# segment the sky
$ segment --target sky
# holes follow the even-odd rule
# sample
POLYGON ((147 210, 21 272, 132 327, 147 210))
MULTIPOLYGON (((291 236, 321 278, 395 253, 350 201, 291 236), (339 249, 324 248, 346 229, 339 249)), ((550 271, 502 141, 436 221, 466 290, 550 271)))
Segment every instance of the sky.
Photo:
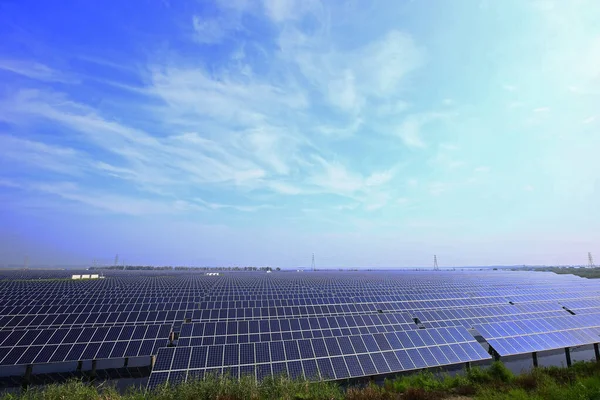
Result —
POLYGON ((318 267, 396 267, 431 266, 436 253, 440 266, 548 264, 586 264, 588 251, 600 255, 600 25, 599 1, 521 1, 195 0, 75 1, 3 0, 0 7, 0 263, 22 263, 27 255, 31 264, 111 263, 116 253, 128 264, 310 266, 312 252, 318 267))

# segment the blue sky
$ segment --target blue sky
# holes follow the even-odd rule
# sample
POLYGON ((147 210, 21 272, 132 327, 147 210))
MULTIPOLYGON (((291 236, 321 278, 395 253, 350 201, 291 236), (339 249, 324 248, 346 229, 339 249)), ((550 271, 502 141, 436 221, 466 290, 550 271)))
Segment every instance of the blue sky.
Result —
POLYGON ((319 266, 361 266, 392 267, 430 265, 434 253, 442 265, 586 263, 587 251, 600 253, 600 4, 595 1, 331 1, 301 0, 79 1, 45 2, 22 0, 1 2, 0 8, 0 262, 20 264, 27 253, 32 263, 110 262, 116 253, 130 263, 167 264, 307 265, 314 251, 319 266))

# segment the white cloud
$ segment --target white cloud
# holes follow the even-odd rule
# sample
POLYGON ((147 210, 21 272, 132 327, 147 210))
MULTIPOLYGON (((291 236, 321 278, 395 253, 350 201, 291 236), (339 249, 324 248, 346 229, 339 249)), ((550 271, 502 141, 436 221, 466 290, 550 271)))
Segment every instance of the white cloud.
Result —
POLYGON ((374 42, 358 53, 363 62, 357 63, 360 67, 360 72, 359 76, 364 79, 364 89, 374 96, 387 96, 392 94, 396 95, 401 82, 405 79, 408 74, 418 68, 425 61, 422 52, 415 44, 411 36, 402 32, 392 30, 385 36, 381 40, 374 42))
POLYGON ((545 113, 550 111, 550 108, 548 107, 540 107, 533 109, 533 112, 536 113, 545 113))
POLYGON ((364 101, 357 93, 357 90, 355 86, 355 78, 353 72, 347 69, 340 73, 340 76, 331 80, 328 86, 328 96, 331 103, 342 110, 352 112, 358 111, 361 107, 364 101))
POLYGON ((514 85, 505 84, 504 86, 503 84, 503 89, 510 92, 514 92, 518 90, 518 88, 514 85))
POLYGON ((363 126, 364 120, 361 118, 355 118, 351 123, 346 125, 336 126, 332 124, 328 125, 321 125, 316 127, 316 131, 323 134, 329 138, 336 139, 344 139, 353 136, 363 126))
POLYGON ((85 205, 97 209, 119 214, 126 214, 136 216, 152 214, 171 214, 181 211, 192 211, 202 209, 197 206, 181 200, 173 201, 169 201, 162 199, 150 199, 111 194, 104 193, 92 188, 83 188, 73 182, 54 182, 50 183, 31 182, 21 185, 22 189, 35 192, 59 197, 68 201, 85 205))
POLYGON ((386 99, 396 98, 409 74, 424 63, 423 52, 415 44, 411 36, 399 31, 393 30, 364 46, 346 51, 340 51, 325 45, 323 37, 318 35, 310 36, 293 27, 287 27, 281 31, 279 42, 283 56, 287 61, 297 65, 303 76, 313 84, 314 89, 322 92, 329 100, 331 105, 348 112, 359 112, 369 99, 386 99))
MULTIPOLYGON (((24 130, 41 123, 61 128, 63 141, 83 142, 95 157, 83 153, 42 155, 48 150, 39 146, 30 149, 22 143, 10 154, 12 158, 26 157, 35 167, 67 172, 76 170, 85 175, 95 175, 127 181, 130 188, 160 197, 190 191, 183 197, 192 198, 200 188, 232 189, 235 194, 259 191, 290 195, 338 194, 354 200, 365 208, 383 207, 388 201, 390 181, 394 178, 396 168, 375 170, 337 161, 327 141, 356 135, 374 115, 384 119, 402 114, 409 104, 400 98, 410 74, 424 62, 423 52, 408 33, 391 30, 364 44, 344 48, 332 46, 327 31, 331 25, 325 6, 316 1, 264 1, 264 10, 275 24, 282 52, 279 57, 262 48, 260 56, 269 60, 271 73, 259 74, 250 66, 249 43, 241 45, 227 62, 209 67, 194 59, 172 57, 136 70, 126 69, 128 74, 138 73, 141 84, 132 89, 120 82, 99 82, 136 96, 136 100, 115 111, 115 105, 123 99, 105 97, 102 106, 96 107, 56 90, 38 89, 21 90, 0 100, 0 119, 24 130), (315 111, 322 105, 318 93, 337 113, 332 116, 315 111), (315 29, 305 30, 301 20, 310 13, 315 29)), ((234 5, 222 0, 217 4, 223 13, 212 19, 196 14, 187 17, 188 27, 193 26, 196 41, 206 45, 226 41, 235 30, 243 29, 243 13, 256 15, 249 2, 239 0, 234 5)), ((413 132, 398 133, 406 142, 418 146, 425 144, 420 138, 422 125, 438 117, 408 117, 405 127, 413 132), (416 119, 418 126, 410 126, 410 118, 416 119)), ((224 209, 253 210, 252 206, 212 203, 208 206, 199 202, 195 207, 214 210, 224 209)), ((63 198, 98 207, 87 195, 74 189, 66 192, 63 198)), ((56 80, 51 69, 38 67, 28 69, 30 75, 56 80)), ((174 200, 173 207, 179 210, 194 204, 174 200)), ((140 208, 153 213, 154 202, 140 208)), ((98 193, 100 198, 114 196, 108 193, 98 193)), ((120 204, 129 204, 125 195, 121 200, 120 204)))
POLYGON ((376 172, 372 174, 367 178, 365 182, 366 186, 381 186, 387 183, 392 180, 395 174, 394 170, 390 169, 390 170, 380 172, 376 172))
POLYGON ((414 148, 424 148, 428 146, 422 137, 422 129, 428 124, 447 116, 446 114, 434 113, 427 113, 425 114, 415 114, 407 116, 398 127, 394 129, 391 133, 399 137, 407 147, 414 148))
POLYGON ((423 148, 427 146, 421 137, 420 129, 424 123, 415 117, 410 117, 405 119, 402 123, 394 133, 401 138, 405 145, 412 148, 423 148))
POLYGON ((20 60, 8 59, 0 59, 0 70, 8 71, 32 79, 51 82, 71 83, 75 83, 78 81, 73 78, 67 76, 60 72, 40 63, 20 60))
POLYGON ((217 19, 204 18, 197 16, 193 16, 192 23, 193 21, 193 27, 195 31, 195 40, 201 43, 206 43, 208 44, 217 43, 224 39, 228 32, 228 31, 224 26, 225 21, 217 19))
POLYGON ((357 208, 360 204, 358 203, 353 203, 351 204, 346 204, 340 205, 333 207, 337 210, 343 211, 346 210, 353 210, 357 208))
POLYGON ((267 16, 275 22, 279 23, 290 19, 294 19, 298 17, 302 8, 302 2, 295 0, 263 0, 263 3, 267 16))
POLYGON ((214 17, 200 14, 192 16, 192 25, 194 32, 194 40, 201 44, 218 44, 236 32, 243 29, 242 21, 245 14, 252 11, 252 2, 248 0, 214 0, 213 2, 218 8, 218 17, 214 17))
POLYGON ((458 145, 450 143, 441 143, 440 145, 439 143, 439 148, 443 150, 451 151, 455 151, 460 149, 460 147, 458 145))
POLYGON ((474 172, 482 174, 490 172, 490 167, 486 166, 479 166, 474 169, 474 172))
POLYGON ((0 186, 8 187, 13 188, 22 188, 22 184, 20 184, 9 179, 3 178, 0 177, 0 186))
POLYGON ((375 114, 381 117, 397 116, 405 112, 410 106, 406 101, 402 100, 398 100, 392 99, 394 100, 384 100, 382 105, 376 107, 375 114))
POLYGON ((360 176, 353 173, 340 163, 338 162, 329 162, 322 158, 318 157, 317 160, 323 168, 323 172, 314 175, 310 178, 308 180, 311 184, 318 187, 327 192, 345 195, 350 195, 362 189, 364 184, 363 178, 360 176))
POLYGON ((21 167, 28 166, 67 175, 79 175, 85 171, 88 167, 88 155, 82 153, 74 149, 55 145, 51 145, 36 141, 26 139, 22 139, 11 135, 6 135, 0 134, 0 160, 5 159, 9 163, 21 167))
POLYGON ((517 101, 509 103, 507 107, 510 109, 521 108, 525 106, 526 105, 522 102, 517 101))
POLYGON ((434 196, 440 196, 442 193, 446 192, 449 186, 447 183, 441 182, 434 182, 429 185, 429 193, 434 196))
POLYGON ((390 197, 389 193, 381 192, 368 195, 364 201, 365 206, 365 210, 370 211, 374 211, 380 209, 384 207, 389 203, 390 197))
POLYGON ((587 118, 582 121, 583 124, 589 124, 593 122, 597 119, 597 116, 591 116, 587 118))
POLYGON ((305 193, 305 190, 293 185, 283 182, 272 181, 268 185, 269 189, 270 189, 277 193, 287 195, 297 195, 305 193))
POLYGON ((271 208, 271 206, 266 204, 254 205, 238 205, 226 204, 211 202, 206 201, 200 198, 195 198, 192 200, 209 209, 213 210, 226 209, 231 209, 243 212, 255 212, 262 209, 271 208))

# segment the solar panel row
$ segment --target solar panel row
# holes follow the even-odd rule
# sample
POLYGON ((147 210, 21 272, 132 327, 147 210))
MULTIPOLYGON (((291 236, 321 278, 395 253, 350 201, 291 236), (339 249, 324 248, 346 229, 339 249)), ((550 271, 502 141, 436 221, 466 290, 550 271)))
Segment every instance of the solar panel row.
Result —
POLYGON ((96 360, 115 358, 150 356, 156 354, 160 348, 167 346, 168 341, 164 339, 148 339, 144 340, 131 340, 68 344, 54 344, 7 347, 0 348, 0 366, 36 364, 55 363, 73 361, 96 360))
POLYGON ((338 338, 323 338, 255 343, 170 348, 160 349, 150 381, 149 386, 158 385, 173 376, 178 377, 185 376, 179 370, 189 371, 192 376, 203 376, 205 372, 214 373, 229 373, 236 377, 242 374, 249 374, 259 379, 269 375, 285 374, 292 377, 302 376, 308 379, 339 379, 389 373, 458 363, 484 360, 491 358, 476 341, 465 331, 458 328, 427 330, 383 334, 347 336, 338 338))
POLYGON ((178 311, 164 311, 160 312, 135 312, 88 314, 89 313, 73 314, 28 315, 14 316, 8 316, 0 317, 1 330, 13 329, 36 328, 53 328, 77 326, 104 326, 109 325, 150 324, 171 322, 184 320, 191 317, 192 312, 178 311))
POLYGON ((553 318, 488 324, 476 326, 477 330, 486 340, 501 356, 505 356, 556 349, 598 343, 600 338, 600 314, 587 314, 553 318))
POLYGON ((254 334, 296 332, 333 329, 373 328, 391 326, 396 330, 408 330, 418 328, 408 314, 390 313, 391 314, 355 315, 347 315, 290 319, 238 320, 240 321, 202 322, 182 325, 180 338, 250 334, 254 334))

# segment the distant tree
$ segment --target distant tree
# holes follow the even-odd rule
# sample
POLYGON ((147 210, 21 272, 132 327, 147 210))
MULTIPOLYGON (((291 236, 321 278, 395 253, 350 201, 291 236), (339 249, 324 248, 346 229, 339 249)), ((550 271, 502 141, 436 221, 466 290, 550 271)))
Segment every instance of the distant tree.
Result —
POLYGON ((280 267, 276 267, 276 271, 280 271, 281 270, 280 267))

